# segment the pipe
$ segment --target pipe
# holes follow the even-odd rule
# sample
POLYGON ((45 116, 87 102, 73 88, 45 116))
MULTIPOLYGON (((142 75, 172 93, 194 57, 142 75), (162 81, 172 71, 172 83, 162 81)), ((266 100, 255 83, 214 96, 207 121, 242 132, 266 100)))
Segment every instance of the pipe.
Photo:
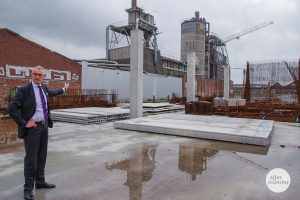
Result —
POLYGON ((132 0, 132 8, 136 8, 137 6, 137 0, 132 0))
POLYGON ((107 64, 119 64, 119 63, 115 61, 105 60, 98 59, 92 60, 85 60, 73 59, 73 61, 78 62, 87 61, 85 62, 92 63, 107 64))
POLYGON ((299 58, 298 67, 298 80, 296 82, 296 88, 298 100, 299 105, 300 103, 300 60, 299 58))
POLYGON ((106 59, 109 59, 108 50, 109 52, 109 31, 111 27, 110 25, 106 27, 106 59))
POLYGON ((104 66, 113 67, 130 67, 130 64, 113 64, 99 63, 92 63, 87 66, 95 67, 99 66, 98 67, 104 66))

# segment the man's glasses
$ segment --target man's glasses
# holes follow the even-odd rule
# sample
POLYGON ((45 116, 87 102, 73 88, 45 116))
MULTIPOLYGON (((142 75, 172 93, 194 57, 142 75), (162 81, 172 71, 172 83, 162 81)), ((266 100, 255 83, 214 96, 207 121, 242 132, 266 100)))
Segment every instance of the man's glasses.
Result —
POLYGON ((31 73, 35 76, 38 76, 43 77, 45 75, 41 73, 31 73))

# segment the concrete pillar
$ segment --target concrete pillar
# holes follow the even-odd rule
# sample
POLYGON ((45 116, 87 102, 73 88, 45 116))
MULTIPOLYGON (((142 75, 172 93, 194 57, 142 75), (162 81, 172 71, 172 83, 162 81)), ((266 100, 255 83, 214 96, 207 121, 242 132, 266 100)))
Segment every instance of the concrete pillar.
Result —
POLYGON ((228 100, 229 96, 229 85, 230 73, 230 69, 229 65, 227 66, 225 66, 224 69, 224 98, 227 98, 228 100))
POLYGON ((81 81, 81 85, 82 89, 88 89, 87 82, 89 75, 88 69, 88 65, 87 61, 82 61, 81 64, 81 75, 82 73, 81 81))
POLYGON ((186 92, 187 90, 187 102, 194 101, 195 99, 195 77, 196 59, 196 53, 194 52, 191 52, 187 53, 187 87, 186 92))
POLYGON ((142 106, 143 102, 143 52, 144 48, 143 43, 143 31, 136 29, 132 30, 131 31, 131 35, 130 56, 130 118, 135 118, 142 117, 143 115, 143 110, 142 106))
POLYGON ((154 100, 158 99, 157 98, 156 85, 156 77, 153 77, 153 98, 156 98, 154 100))

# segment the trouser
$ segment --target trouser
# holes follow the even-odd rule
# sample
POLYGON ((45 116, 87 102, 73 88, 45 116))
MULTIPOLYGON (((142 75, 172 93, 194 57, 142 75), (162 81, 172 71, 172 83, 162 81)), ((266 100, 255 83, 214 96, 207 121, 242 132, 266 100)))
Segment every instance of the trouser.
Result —
POLYGON ((37 123, 37 126, 32 128, 27 129, 26 136, 25 134, 24 141, 24 145, 26 156, 25 154, 24 163, 24 176, 25 178, 24 191, 32 191, 34 187, 34 181, 39 182, 43 182, 45 181, 44 172, 46 161, 47 156, 48 136, 48 123, 46 122, 45 124, 37 123))

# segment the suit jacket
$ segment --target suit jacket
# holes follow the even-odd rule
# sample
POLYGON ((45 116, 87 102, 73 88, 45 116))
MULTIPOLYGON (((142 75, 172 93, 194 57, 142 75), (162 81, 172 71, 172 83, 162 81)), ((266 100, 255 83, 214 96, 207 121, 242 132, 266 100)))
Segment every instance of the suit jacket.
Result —
MULTIPOLYGON (((18 138, 23 139, 27 131, 26 125, 29 120, 31 119, 35 112, 36 108, 36 103, 34 91, 32 83, 30 81, 30 83, 20 87, 17 92, 15 96, 9 106, 8 109, 9 114, 12 119, 17 123, 18 127, 18 138)), ((48 85, 42 84, 42 87, 45 93, 47 99, 48 109, 48 125, 51 129, 53 126, 53 124, 49 107, 49 97, 56 96, 61 94, 65 91, 62 89, 53 89, 49 90, 47 86, 48 85)))

